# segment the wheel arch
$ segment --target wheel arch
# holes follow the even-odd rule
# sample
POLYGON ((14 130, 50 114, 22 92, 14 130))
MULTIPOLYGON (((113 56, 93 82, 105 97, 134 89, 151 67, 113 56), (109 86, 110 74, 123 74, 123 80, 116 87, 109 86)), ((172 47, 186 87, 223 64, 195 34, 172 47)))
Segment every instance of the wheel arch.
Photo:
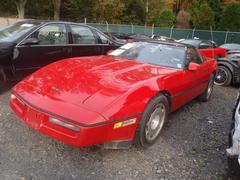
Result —
POLYGON ((161 90, 155 94, 152 98, 151 97, 148 103, 147 103, 148 105, 150 101, 159 95, 162 94, 165 96, 166 96, 167 99, 169 103, 169 109, 171 106, 172 100, 172 96, 170 92, 169 91, 164 89, 165 90, 161 90))
POLYGON ((218 66, 223 66, 229 69, 231 73, 232 74, 233 74, 235 66, 234 64, 226 60, 221 60, 219 61, 218 62, 218 66))

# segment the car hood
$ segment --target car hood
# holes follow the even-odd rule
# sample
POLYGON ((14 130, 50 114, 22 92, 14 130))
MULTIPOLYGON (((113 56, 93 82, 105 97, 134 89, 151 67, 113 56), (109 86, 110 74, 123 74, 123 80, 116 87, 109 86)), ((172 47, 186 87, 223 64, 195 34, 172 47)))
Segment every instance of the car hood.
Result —
POLYGON ((140 62, 123 59, 119 59, 108 56, 101 56, 97 57, 87 57, 66 59, 50 65, 36 72, 18 84, 14 89, 24 95, 25 93, 38 94, 43 96, 47 96, 57 101, 62 101, 76 105, 90 108, 95 107, 96 103, 100 103, 103 110, 108 105, 131 88, 149 80, 150 79, 178 71, 177 69, 167 68, 146 64, 140 62))

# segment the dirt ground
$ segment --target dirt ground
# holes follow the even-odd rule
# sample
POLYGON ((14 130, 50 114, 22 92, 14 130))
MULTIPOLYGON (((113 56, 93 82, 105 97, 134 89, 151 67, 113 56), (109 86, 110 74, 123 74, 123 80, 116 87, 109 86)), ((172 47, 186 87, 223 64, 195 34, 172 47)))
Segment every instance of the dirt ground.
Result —
POLYGON ((99 179, 168 179, 237 179, 237 177, 229 177, 227 162, 225 152, 228 142, 228 133, 231 121, 232 110, 237 94, 237 87, 219 87, 215 86, 214 93, 210 101, 206 103, 201 103, 196 100, 191 102, 182 108, 170 115, 169 120, 156 144, 147 149, 143 149, 139 147, 132 147, 127 150, 103 150, 97 147, 79 148, 73 147, 53 139, 29 128, 17 118, 8 106, 8 101, 10 94, 9 87, 4 87, 0 93, 0 180, 11 180, 18 179, 22 180, 39 179, 99 179))

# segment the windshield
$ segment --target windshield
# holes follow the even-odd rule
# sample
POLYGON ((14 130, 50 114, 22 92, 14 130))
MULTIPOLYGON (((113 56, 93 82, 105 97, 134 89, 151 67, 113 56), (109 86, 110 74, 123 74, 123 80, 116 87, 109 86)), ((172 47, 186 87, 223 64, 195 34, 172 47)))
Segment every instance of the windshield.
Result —
POLYGON ((185 51, 186 53, 185 47, 181 46, 153 43, 142 42, 140 43, 129 43, 123 46, 108 55, 121 58, 125 58, 131 60, 135 60, 140 61, 146 63, 163 66, 167 67, 178 68, 184 68, 185 60, 185 51))
POLYGON ((9 42, 10 41, 14 41, 16 40, 24 34, 30 30, 35 26, 35 24, 22 22, 19 22, 13 25, 8 27, 1 30, 0 31, 0 41, 5 41, 9 42))

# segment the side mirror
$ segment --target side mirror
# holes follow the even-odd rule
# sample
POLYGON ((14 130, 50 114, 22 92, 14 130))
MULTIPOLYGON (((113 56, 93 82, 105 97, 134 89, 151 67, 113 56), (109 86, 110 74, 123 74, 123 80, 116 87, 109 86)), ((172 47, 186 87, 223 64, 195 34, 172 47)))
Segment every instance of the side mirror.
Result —
POLYGON ((199 49, 207 49, 211 47, 207 44, 203 43, 199 45, 199 49))
POLYGON ((30 38, 26 39, 20 44, 25 45, 37 45, 39 42, 40 41, 36 38, 30 38))
POLYGON ((192 62, 190 62, 188 66, 188 70, 193 71, 199 70, 198 69, 200 65, 196 63, 192 62))
POLYGON ((111 54, 114 50, 109 50, 107 53, 107 55, 111 54))

